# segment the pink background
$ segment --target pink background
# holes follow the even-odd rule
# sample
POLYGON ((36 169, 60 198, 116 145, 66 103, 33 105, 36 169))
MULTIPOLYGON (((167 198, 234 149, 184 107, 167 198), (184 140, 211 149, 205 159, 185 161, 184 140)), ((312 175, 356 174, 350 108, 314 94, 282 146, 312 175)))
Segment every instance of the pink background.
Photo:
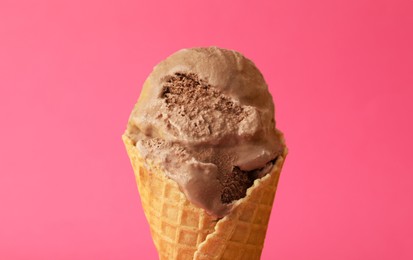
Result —
POLYGON ((199 1, 79 1, 28 1, 0 0, 0 259, 156 259, 156 253, 141 206, 131 167, 121 140, 129 114, 140 91, 140 87, 154 65, 169 54, 183 47, 215 45, 240 51, 253 60, 263 72, 276 102, 278 127, 285 132, 290 152, 281 178, 262 259, 375 259, 413 259, 413 121, 413 0, 365 0, 199 1))

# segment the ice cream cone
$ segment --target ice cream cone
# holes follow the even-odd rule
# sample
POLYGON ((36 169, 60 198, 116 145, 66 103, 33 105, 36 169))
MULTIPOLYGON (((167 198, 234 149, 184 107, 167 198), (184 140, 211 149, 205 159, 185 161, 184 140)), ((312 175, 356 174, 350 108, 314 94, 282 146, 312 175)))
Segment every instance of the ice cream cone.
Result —
POLYGON ((124 134, 123 139, 134 170, 144 212, 149 223, 153 240, 159 254, 159 258, 171 260, 176 259, 182 260, 187 259, 260 259, 280 172, 288 150, 284 147, 284 153, 279 155, 271 172, 260 179, 256 179, 253 185, 248 189, 245 197, 236 201, 230 213, 223 218, 217 219, 207 214, 204 209, 197 207, 188 201, 176 182, 166 177, 162 169, 153 162, 143 159, 130 138, 124 134))

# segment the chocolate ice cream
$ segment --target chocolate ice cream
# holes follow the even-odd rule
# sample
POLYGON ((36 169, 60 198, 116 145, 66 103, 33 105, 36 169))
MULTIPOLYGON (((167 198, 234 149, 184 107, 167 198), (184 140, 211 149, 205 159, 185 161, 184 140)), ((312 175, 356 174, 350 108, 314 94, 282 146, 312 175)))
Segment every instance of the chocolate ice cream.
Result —
POLYGON ((214 47, 186 49, 177 52, 156 66, 145 83, 140 97, 130 117, 126 134, 134 143, 142 156, 159 164, 170 179, 177 182, 182 191, 192 203, 205 209, 208 213, 217 217, 222 217, 229 213, 233 202, 245 196, 247 189, 253 185, 255 179, 260 178, 269 172, 277 158, 282 152, 280 137, 275 127, 273 101, 263 77, 253 63, 237 52, 214 47))

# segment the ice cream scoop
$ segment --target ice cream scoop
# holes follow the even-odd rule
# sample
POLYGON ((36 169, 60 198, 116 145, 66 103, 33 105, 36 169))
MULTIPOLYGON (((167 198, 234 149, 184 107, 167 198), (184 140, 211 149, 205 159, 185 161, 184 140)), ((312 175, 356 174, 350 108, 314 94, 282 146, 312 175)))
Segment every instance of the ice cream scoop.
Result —
POLYGON ((270 171, 276 159, 283 151, 280 135, 275 126, 273 101, 263 76, 253 63, 238 52, 213 47, 180 50, 158 64, 146 80, 139 99, 131 114, 125 135, 131 139, 143 158, 153 161, 163 169, 167 177, 175 181, 190 202, 206 210, 211 215, 221 219, 230 212, 234 201, 244 197, 248 188, 252 185, 255 179, 260 178, 270 171))

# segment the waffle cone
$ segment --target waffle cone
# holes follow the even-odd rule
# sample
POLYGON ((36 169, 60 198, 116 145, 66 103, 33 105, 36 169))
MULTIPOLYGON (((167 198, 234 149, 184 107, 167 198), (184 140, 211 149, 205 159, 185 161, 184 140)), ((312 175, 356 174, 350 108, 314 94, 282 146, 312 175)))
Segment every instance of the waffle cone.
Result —
POLYGON ((255 180, 253 186, 248 189, 245 197, 235 202, 232 211, 226 216, 219 220, 209 215, 201 208, 197 207, 190 202, 180 190, 178 184, 166 176, 159 166, 142 158, 131 140, 124 134, 123 139, 134 170, 144 212, 149 223, 153 240, 161 260, 208 259, 246 259, 251 260, 260 258, 279 177, 283 163, 287 153, 287 148, 278 158, 271 172, 260 179, 255 180))

